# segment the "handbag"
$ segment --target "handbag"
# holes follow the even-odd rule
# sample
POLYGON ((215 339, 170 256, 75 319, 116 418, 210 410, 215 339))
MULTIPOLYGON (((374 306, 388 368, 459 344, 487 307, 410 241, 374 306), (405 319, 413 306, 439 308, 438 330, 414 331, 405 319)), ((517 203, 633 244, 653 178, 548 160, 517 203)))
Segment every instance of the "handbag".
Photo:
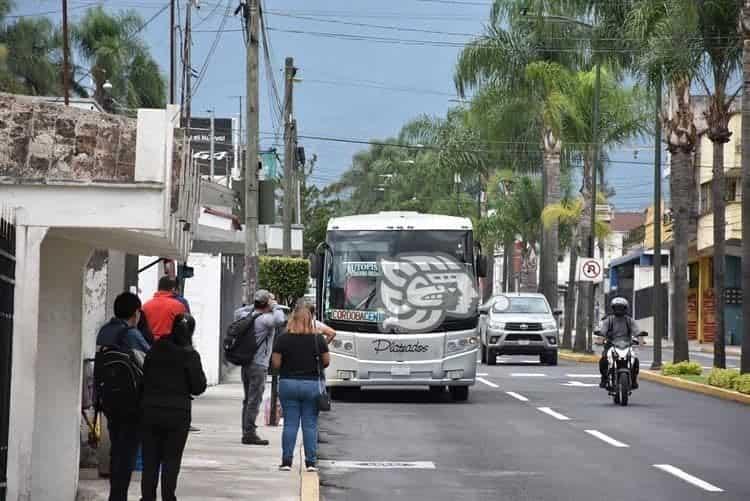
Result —
POLYGON ((319 348, 318 339, 318 334, 313 335, 315 349, 318 380, 319 387, 318 406, 320 411, 331 411, 331 399, 326 389, 325 380, 325 376, 322 367, 322 360, 319 348))

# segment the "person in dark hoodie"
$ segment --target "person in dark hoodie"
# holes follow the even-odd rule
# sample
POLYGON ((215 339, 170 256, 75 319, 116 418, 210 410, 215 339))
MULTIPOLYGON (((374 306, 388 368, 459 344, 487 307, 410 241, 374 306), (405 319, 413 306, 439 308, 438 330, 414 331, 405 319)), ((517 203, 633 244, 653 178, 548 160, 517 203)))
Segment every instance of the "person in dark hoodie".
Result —
MULTIPOLYGON (((131 412, 115 415, 107 414, 107 422, 110 441, 110 490, 109 501, 125 501, 126 499, 139 444, 139 410, 136 404, 131 412)), ((138 365, 142 366, 150 346, 136 326, 139 325, 141 302, 137 295, 125 291, 114 300, 114 317, 98 331, 96 342, 98 351, 110 349, 132 353, 138 365)))
POLYGON ((171 334, 163 337, 154 344, 145 361, 144 369, 142 409, 143 470, 142 477, 142 501, 155 501, 161 464, 161 500, 166 501, 176 501, 175 493, 183 452, 187 439, 191 421, 192 396, 203 394, 206 389, 206 378, 198 352, 192 347, 192 338, 195 328, 195 320, 191 315, 184 313, 178 315, 174 320, 171 334))

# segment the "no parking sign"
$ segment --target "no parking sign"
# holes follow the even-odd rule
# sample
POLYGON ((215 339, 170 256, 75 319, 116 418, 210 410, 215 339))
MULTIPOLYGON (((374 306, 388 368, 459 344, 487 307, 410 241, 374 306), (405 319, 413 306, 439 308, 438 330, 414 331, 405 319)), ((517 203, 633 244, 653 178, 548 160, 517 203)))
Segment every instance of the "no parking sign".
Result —
POLYGON ((591 282, 598 283, 603 281, 603 265, 601 260, 593 258, 579 258, 578 263, 578 267, 577 280, 583 282, 591 282))

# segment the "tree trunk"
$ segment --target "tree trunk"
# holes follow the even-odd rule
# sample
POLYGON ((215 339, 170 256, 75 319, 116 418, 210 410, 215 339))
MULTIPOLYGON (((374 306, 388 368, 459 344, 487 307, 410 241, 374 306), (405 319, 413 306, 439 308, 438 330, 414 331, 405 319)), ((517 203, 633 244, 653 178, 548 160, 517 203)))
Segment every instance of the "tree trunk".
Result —
POLYGON ((697 133, 694 123, 694 117, 690 101, 690 79, 686 78, 671 81, 671 90, 670 117, 663 121, 667 132, 667 146, 671 157, 670 192, 673 226, 671 280, 673 286, 672 319, 671 329, 673 338, 675 363, 689 360, 688 327, 687 303, 688 299, 688 282, 687 278, 688 258, 688 249, 690 237, 689 225, 692 217, 693 165, 693 156, 697 139, 697 133))
MULTIPOLYGON (((744 38, 743 49, 743 81, 741 127, 742 134, 741 138, 742 150, 741 156, 742 174, 742 233, 746 238, 742 238, 742 288, 745 293, 750 295, 750 163, 750 29, 750 1, 746 0, 742 15, 743 34, 744 38)), ((742 311, 743 325, 742 331, 741 373, 750 373, 750 297, 746 299, 743 296, 742 311)))
POLYGON ((730 141, 731 133, 728 128, 728 116, 724 120, 724 115, 719 108, 723 106, 723 95, 718 94, 714 99, 710 129, 708 135, 712 142, 713 152, 712 206, 713 214, 713 245, 714 249, 713 264, 713 279, 715 310, 714 367, 726 368, 724 313, 725 257, 725 227, 726 223, 725 204, 726 191, 724 169, 724 145, 730 141))
POLYGON ((572 349, 572 331, 574 323, 574 313, 576 301, 576 281, 575 283, 577 264, 578 248, 575 236, 573 236, 570 250, 570 261, 568 283, 565 298, 565 306, 564 327, 561 348, 568 349, 572 349))
POLYGON ((673 285, 672 332, 674 347, 674 363, 689 360, 687 309, 688 295, 688 279, 687 274, 688 260, 690 204, 689 194, 692 181, 691 170, 692 157, 690 153, 678 150, 672 153, 671 160, 670 191, 673 219, 673 254, 674 258, 671 269, 671 281, 673 285))
MULTIPOLYGON (((541 290, 552 308, 556 309, 558 302, 558 251, 559 247, 558 226, 557 221, 548 227, 542 230, 544 246, 541 253, 542 270, 541 281, 541 290)), ((544 167, 546 184, 545 189, 545 207, 560 202, 560 160, 561 146, 559 141, 549 129, 545 134, 544 143, 544 167)))
POLYGON ((513 287, 512 283, 513 279, 513 272, 512 268, 513 264, 513 255, 515 251, 515 242, 512 240, 508 240, 504 242, 503 249, 503 276, 502 281, 503 285, 502 290, 504 292, 510 292, 513 287))
MULTIPOLYGON (((582 256, 589 257, 589 247, 592 236, 591 219, 591 213, 593 196, 592 163, 591 152, 584 156, 583 169, 583 185, 581 190, 583 201, 583 208, 579 225, 580 245, 580 252, 582 256)), ((587 331, 589 324, 589 315, 593 314, 593 304, 592 300, 593 288, 592 283, 582 281, 578 283, 578 296, 576 308, 576 331, 574 351, 579 352, 587 352, 587 331)))

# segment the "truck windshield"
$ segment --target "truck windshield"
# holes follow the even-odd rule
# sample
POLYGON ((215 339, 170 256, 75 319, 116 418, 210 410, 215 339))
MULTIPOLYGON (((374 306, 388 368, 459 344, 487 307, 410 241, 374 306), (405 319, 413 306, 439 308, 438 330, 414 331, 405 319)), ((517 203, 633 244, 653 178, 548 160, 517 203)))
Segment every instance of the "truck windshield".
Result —
POLYGON ((537 297, 523 297, 501 296, 495 300, 493 307, 493 312, 498 313, 518 313, 541 314, 550 313, 545 299, 537 297))
MULTIPOLYGON (((379 273, 378 258, 394 258, 401 254, 408 253, 430 254, 435 253, 448 254, 467 267, 467 271, 473 276, 473 244, 470 231, 444 230, 418 230, 416 231, 347 231, 329 232, 328 239, 333 251, 333 256, 326 280, 325 316, 327 321, 342 327, 342 323, 357 322, 360 326, 358 330, 377 332, 379 320, 383 314, 383 306, 379 301, 377 290, 379 273)), ((448 312, 444 323, 451 322, 451 316, 448 312)))

